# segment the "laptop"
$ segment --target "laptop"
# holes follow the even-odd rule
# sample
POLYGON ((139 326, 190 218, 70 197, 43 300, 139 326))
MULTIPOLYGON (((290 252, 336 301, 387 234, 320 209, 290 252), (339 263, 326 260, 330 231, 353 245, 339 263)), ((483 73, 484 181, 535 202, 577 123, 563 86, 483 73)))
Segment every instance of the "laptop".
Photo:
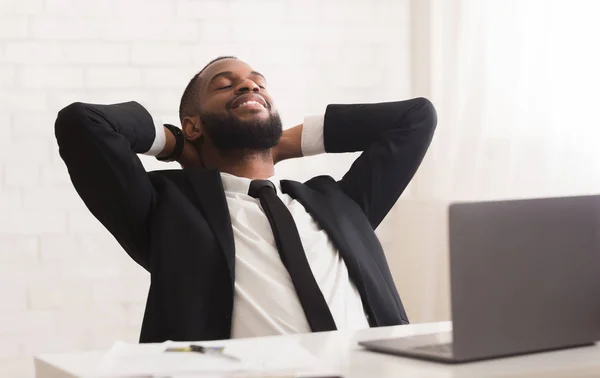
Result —
POLYGON ((462 203, 451 204, 449 208, 449 234, 452 332, 360 342, 367 350, 446 363, 459 363, 590 345, 600 339, 600 196, 587 196, 462 203))

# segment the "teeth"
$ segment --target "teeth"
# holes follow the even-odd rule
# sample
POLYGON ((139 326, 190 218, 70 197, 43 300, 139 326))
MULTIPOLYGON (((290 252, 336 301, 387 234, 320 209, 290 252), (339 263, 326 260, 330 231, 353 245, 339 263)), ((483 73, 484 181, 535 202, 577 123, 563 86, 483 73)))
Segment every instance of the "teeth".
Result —
POLYGON ((244 102, 238 105, 238 107, 240 107, 253 104, 257 104, 261 106, 263 106, 262 104, 258 102, 253 100, 249 100, 249 101, 244 102))

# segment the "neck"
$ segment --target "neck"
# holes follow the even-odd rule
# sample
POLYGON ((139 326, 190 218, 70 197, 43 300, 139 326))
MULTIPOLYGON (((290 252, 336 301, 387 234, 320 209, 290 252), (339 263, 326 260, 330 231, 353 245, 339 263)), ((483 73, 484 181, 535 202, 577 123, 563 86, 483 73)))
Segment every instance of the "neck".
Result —
POLYGON ((216 155, 212 165, 222 172, 228 173, 240 177, 245 177, 251 179, 265 179, 274 175, 274 166, 272 154, 270 149, 266 150, 255 151, 241 150, 229 151, 225 153, 221 152, 216 155))

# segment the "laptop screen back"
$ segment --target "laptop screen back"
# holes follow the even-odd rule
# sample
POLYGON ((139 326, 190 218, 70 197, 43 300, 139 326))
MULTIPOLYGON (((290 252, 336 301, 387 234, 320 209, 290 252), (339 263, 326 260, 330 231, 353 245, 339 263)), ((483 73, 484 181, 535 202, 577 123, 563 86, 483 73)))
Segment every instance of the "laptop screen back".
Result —
POLYGON ((449 209, 450 260, 453 330, 455 356, 484 357, 492 355, 509 355, 585 344, 600 339, 600 196, 573 197, 452 204, 449 209))

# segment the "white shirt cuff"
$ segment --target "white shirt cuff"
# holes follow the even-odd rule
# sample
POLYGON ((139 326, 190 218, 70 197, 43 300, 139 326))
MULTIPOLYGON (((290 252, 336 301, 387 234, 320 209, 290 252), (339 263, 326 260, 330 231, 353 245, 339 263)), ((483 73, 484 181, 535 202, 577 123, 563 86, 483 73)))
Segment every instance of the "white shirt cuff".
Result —
POLYGON ((161 152, 162 152, 166 144, 166 140, 165 129, 161 119, 157 117, 152 116, 155 128, 155 137, 154 141, 149 150, 144 153, 144 155, 157 156, 161 152))
POLYGON ((301 140, 301 148, 303 156, 310 156, 325 153, 324 140, 324 115, 312 115, 304 117, 301 140))

